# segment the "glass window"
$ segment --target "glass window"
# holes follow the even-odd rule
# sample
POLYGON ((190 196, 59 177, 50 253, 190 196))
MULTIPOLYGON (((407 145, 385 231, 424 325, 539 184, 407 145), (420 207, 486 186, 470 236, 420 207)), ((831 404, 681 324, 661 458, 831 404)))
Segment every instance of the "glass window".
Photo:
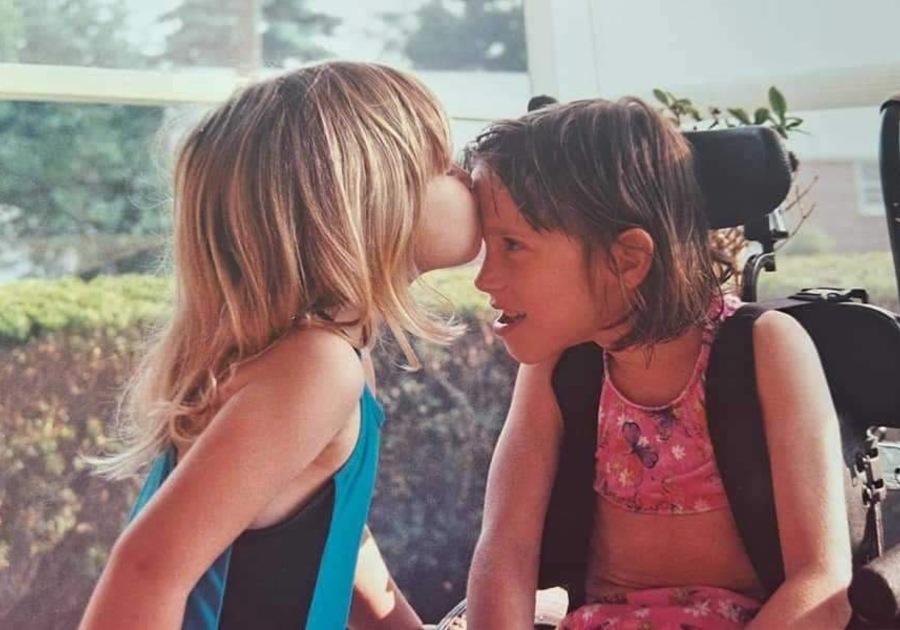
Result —
POLYGON ((87 279, 99 273, 145 270, 156 263, 169 219, 167 181, 168 159, 178 118, 174 109, 114 105, 19 102, 0 102, 0 241, 0 282, 25 277, 54 277, 73 274, 87 279))
POLYGON ((149 3, 142 0, 12 0, 0 6, 0 62, 95 66, 109 68, 232 68, 248 72, 264 67, 277 68, 333 57, 381 61, 422 70, 525 72, 527 68, 523 0, 378 0, 363 3, 352 0, 167 0, 149 3))
POLYGON ((855 163, 858 201, 858 210, 861 215, 868 216, 884 217, 885 210, 881 186, 879 163, 870 161, 859 161, 855 163))

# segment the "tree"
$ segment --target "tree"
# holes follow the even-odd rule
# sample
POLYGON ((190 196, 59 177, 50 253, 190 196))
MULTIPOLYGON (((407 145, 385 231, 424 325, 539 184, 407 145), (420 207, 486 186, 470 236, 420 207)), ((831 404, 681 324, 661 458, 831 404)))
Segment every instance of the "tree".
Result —
POLYGON ((308 10, 308 0, 184 0, 179 6, 161 16, 160 22, 177 28, 167 38, 165 51, 161 57, 162 61, 194 66, 231 67, 255 69, 264 64, 271 66, 283 66, 292 62, 305 62, 332 56, 329 52, 315 42, 319 37, 330 35, 339 21, 334 17, 308 10))
POLYGON ((305 62, 332 57, 333 53, 315 43, 318 37, 331 35, 340 22, 337 18, 325 14, 312 12, 303 8, 307 0, 263 0, 263 22, 264 26, 262 44, 263 60, 274 65, 282 65, 287 61, 305 62))
POLYGON ((398 13, 385 13, 383 18, 388 27, 397 33, 388 44, 388 50, 403 53, 419 70, 481 70, 523 72, 527 70, 527 54, 525 42, 523 7, 521 1, 499 0, 469 0, 453 2, 446 0, 430 0, 417 10, 412 21, 398 13))
POLYGON ((21 102, 1 102, 0 110, 0 203, 17 209, 0 228, 5 236, 15 238, 69 234, 116 234, 153 233, 160 229, 163 217, 158 205, 149 202, 158 188, 148 145, 162 122, 161 108, 21 102))
POLYGON ((0 0, 0 61, 7 62, 13 62, 17 60, 18 56, 18 52, 17 47, 22 37, 22 12, 18 3, 14 0, 0 0))
MULTIPOLYGON (((158 231, 167 214, 162 204, 152 202, 157 187, 149 147, 163 118, 162 108, 0 101, 0 241, 5 252, 24 242, 20 239, 41 239, 63 235, 152 233, 158 231)), ((115 67, 139 67, 146 62, 127 38, 127 7, 124 0, 31 0, 10 6, 0 4, 0 17, 15 18, 10 23, 0 20, 0 50, 9 52, 8 61, 115 67)))
MULTIPOLYGON (((129 42, 126 34, 128 8, 124 0, 30 0, 18 3, 21 26, 17 31, 7 34, 5 26, 0 31, 0 37, 13 37, 17 53, 13 61, 24 63, 40 63, 125 68, 139 67, 145 63, 144 59, 129 42)), ((8 41, 0 43, 0 49, 10 45, 8 41)))

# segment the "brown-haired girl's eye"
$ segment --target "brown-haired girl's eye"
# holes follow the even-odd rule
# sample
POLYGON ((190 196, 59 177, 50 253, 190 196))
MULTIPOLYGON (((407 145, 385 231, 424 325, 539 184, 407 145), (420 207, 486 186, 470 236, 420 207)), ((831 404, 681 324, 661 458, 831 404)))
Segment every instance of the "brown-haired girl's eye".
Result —
POLYGON ((522 243, 521 243, 515 239, 507 237, 503 237, 503 241, 505 249, 509 252, 513 252, 518 251, 522 249, 522 243))

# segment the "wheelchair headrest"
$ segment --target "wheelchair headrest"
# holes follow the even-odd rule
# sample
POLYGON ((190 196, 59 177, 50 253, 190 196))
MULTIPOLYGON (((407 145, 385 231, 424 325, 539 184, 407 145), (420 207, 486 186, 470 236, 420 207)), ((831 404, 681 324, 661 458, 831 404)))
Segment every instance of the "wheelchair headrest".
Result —
POLYGON ((733 227, 746 224, 767 214, 779 206, 787 196, 791 182, 791 167, 785 147, 774 130, 759 126, 702 131, 687 131, 683 134, 693 146, 696 172, 706 200, 710 228, 733 227))
MULTIPOLYGON (((791 167, 786 149, 774 129, 758 126, 682 132, 693 148, 697 177, 706 200, 708 219, 712 229, 741 226, 762 217, 774 210, 783 202, 789 191, 791 180, 791 167)), ((557 103, 551 96, 534 96, 528 103, 528 112, 557 103)))

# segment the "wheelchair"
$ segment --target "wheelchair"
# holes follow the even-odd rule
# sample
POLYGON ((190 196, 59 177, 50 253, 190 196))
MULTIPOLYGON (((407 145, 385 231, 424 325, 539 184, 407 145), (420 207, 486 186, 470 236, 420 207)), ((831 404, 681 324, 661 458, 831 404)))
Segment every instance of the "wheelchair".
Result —
MULTIPOLYGON (((779 309, 795 317, 810 334, 819 352, 840 423, 846 501, 854 570, 848 594, 853 613, 848 630, 900 628, 900 523, 884 523, 885 506, 900 505, 900 472, 900 443, 888 439, 900 435, 900 315, 869 304, 864 288, 807 287, 788 297, 759 305, 760 309, 779 309)), ((592 481, 599 384, 591 386, 603 359, 598 348, 589 343, 565 351, 556 367, 552 383, 565 422, 560 462, 550 499, 542 537, 535 626, 553 628, 567 612, 581 606, 594 499, 592 481)), ((698 177, 705 196, 711 229, 743 226, 746 239, 757 242, 762 250, 745 261, 741 281, 741 300, 756 304, 758 278, 763 270, 775 271, 775 244, 788 237, 778 210, 790 189, 791 167, 782 143, 772 130, 758 127, 683 132, 693 146, 698 177)), ((785 580, 765 437, 755 389, 746 387, 746 374, 753 374, 752 350, 747 362, 711 360, 707 388, 711 436, 718 465, 742 541, 764 590, 770 594, 785 580), (727 426, 712 419, 728 416, 727 426)), ((881 179, 895 272, 900 289, 900 93, 883 103, 880 148, 881 179)), ((448 613, 436 628, 454 628, 465 615, 465 600, 448 613)), ((543 97, 535 97, 529 110, 555 101, 543 97)))

